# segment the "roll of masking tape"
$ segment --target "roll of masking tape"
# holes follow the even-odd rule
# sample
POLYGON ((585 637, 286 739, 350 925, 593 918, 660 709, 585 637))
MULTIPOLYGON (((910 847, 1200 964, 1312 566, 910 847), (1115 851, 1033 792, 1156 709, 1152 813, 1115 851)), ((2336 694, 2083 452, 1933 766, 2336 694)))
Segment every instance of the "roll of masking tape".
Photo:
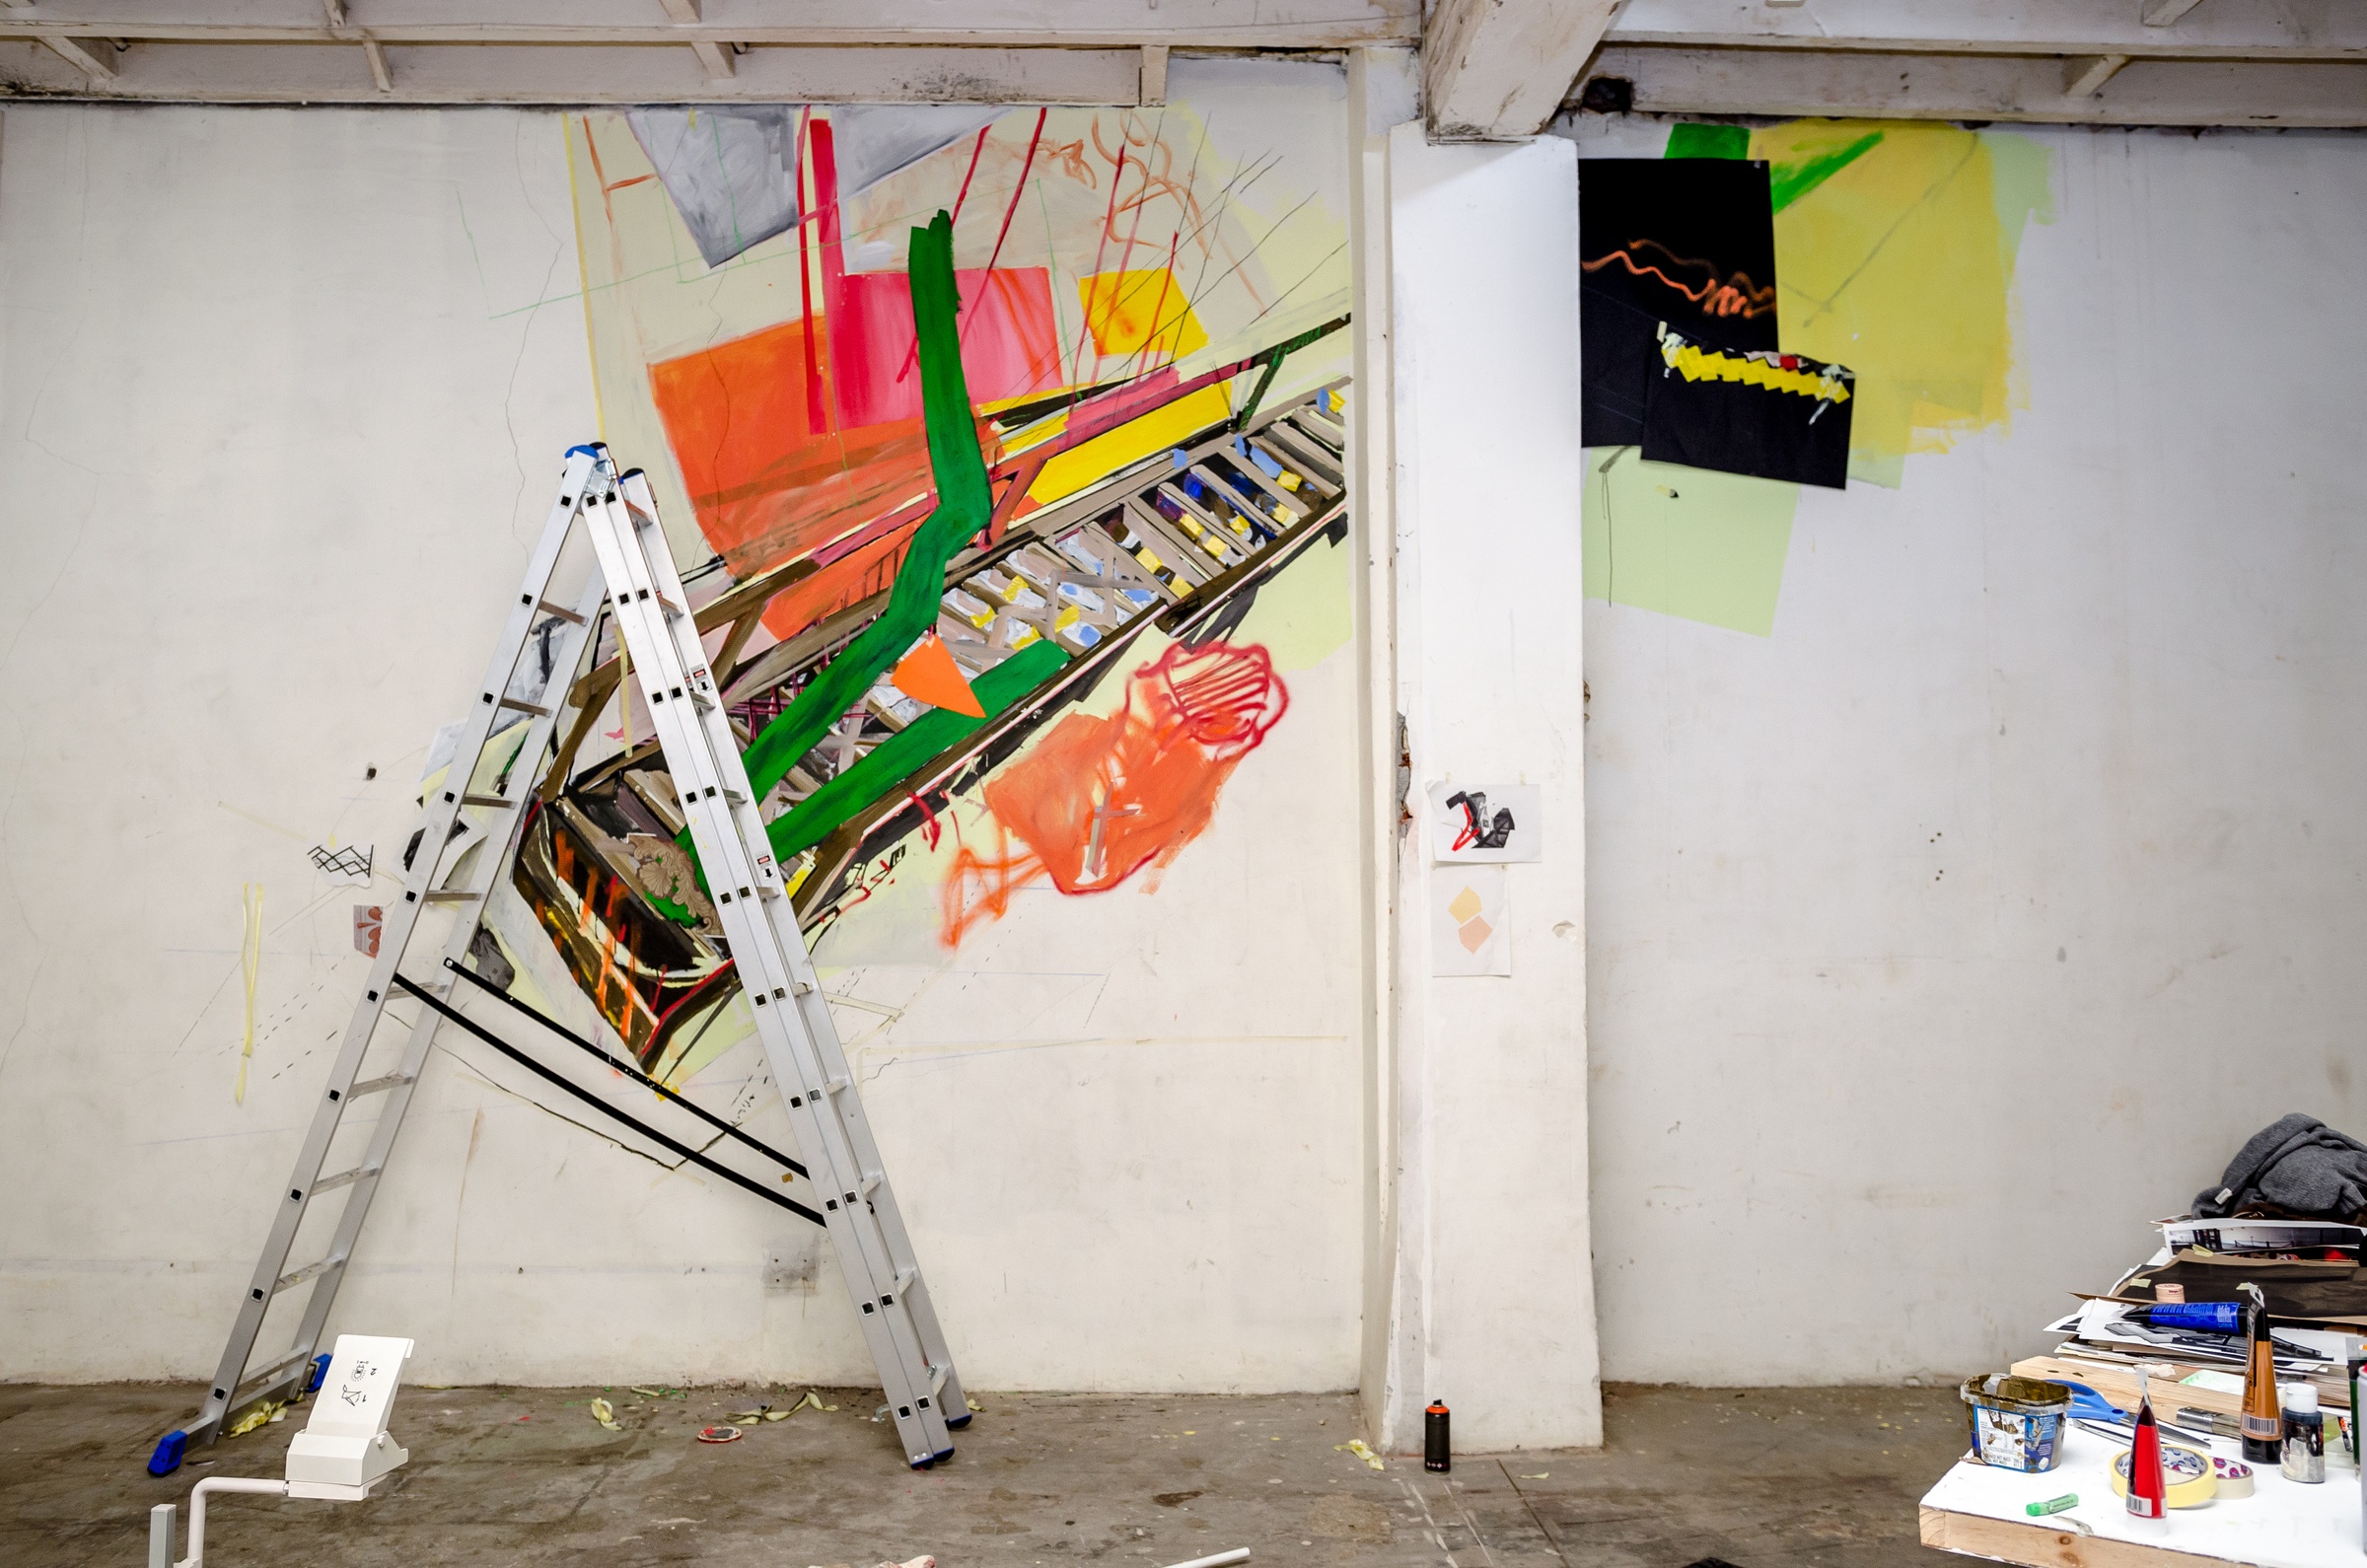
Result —
MULTIPOLYGON (((2194 1507, 2209 1502, 2218 1492, 2219 1484, 2211 1458, 2193 1450, 2164 1442, 2161 1449, 2168 1506, 2175 1508, 2194 1507)), ((2132 1454, 2124 1452, 2116 1457, 2113 1465, 2113 1483, 2116 1494, 2124 1497, 2128 1494, 2132 1454)), ((2244 1482, 2249 1488, 2250 1478, 2248 1473, 2244 1482)))
POLYGON ((2221 1498, 2247 1498, 2254 1495, 2255 1489, 2253 1468, 2241 1461, 2214 1457, 2211 1461, 2214 1476, 2217 1482, 2217 1496, 2221 1498))

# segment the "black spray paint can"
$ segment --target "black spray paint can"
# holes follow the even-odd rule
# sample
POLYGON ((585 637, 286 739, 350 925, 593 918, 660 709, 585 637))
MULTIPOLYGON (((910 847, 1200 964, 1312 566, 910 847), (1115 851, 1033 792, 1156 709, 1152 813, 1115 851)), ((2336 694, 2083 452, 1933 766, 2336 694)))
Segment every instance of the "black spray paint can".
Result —
POLYGON ((1434 1401, 1426 1407, 1424 1464, 1427 1471, 1445 1472, 1451 1470, 1450 1411, 1443 1402, 1434 1401))

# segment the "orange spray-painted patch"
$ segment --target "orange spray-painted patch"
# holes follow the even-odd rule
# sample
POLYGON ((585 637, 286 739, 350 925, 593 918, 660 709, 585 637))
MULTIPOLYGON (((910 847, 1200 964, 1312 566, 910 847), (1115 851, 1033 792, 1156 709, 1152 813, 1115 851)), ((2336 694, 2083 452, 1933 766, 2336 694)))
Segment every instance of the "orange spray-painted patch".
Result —
POLYGON ((1003 916, 1013 891, 1045 875, 1063 894, 1095 893, 1116 886, 1146 866, 1166 867, 1209 825, 1221 788, 1240 759, 1256 747, 1288 708, 1288 693, 1264 648, 1218 643, 1178 645, 1130 677, 1124 706, 1108 717, 1068 714, 1028 753, 985 784, 982 797, 996 826, 997 845, 985 855, 961 846, 943 891, 943 940, 954 946, 976 924, 1003 916))

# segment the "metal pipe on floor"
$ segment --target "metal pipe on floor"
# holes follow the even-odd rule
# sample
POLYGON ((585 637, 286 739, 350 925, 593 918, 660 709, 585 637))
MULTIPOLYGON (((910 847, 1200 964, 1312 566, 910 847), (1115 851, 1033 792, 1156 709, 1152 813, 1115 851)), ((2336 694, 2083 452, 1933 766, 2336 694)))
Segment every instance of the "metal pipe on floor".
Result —
MULTIPOLYGON (((190 1515, 188 1531, 189 1555, 173 1568, 202 1568, 205 1497, 208 1492, 243 1493, 282 1496, 288 1495, 289 1484, 286 1480, 255 1477, 210 1477, 197 1483, 190 1493, 190 1515)), ((151 1562, 156 1563, 157 1535, 156 1513, 152 1510, 151 1562)), ((165 1550, 170 1554, 170 1525, 168 1521, 164 1528, 165 1550)))

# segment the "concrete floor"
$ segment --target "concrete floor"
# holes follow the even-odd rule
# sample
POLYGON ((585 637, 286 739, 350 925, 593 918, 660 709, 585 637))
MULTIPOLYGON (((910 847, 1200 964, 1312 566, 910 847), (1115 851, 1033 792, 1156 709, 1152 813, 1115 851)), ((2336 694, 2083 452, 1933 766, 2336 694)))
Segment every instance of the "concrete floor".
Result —
MULTIPOLYGON (((209 1564, 564 1565, 585 1568, 681 1561, 792 1568, 936 1555, 943 1568, 1056 1568, 1086 1560, 1151 1568, 1247 1544, 1258 1563, 1681 1568, 1711 1556, 1743 1568, 1885 1568, 1944 1560, 1916 1542, 1916 1501, 1964 1447, 1962 1408, 1953 1390, 1702 1390, 1615 1387, 1607 1393, 1608 1447, 1599 1451, 1459 1457, 1451 1476, 1425 1474, 1417 1457, 1391 1457, 1378 1473, 1338 1448, 1359 1432, 1353 1396, 986 1396, 954 1461, 918 1474, 902 1466, 891 1426, 870 1422, 876 1391, 823 1390, 834 1413, 807 1409, 719 1447, 693 1441, 697 1428, 768 1399, 784 1404, 804 1391, 699 1389, 656 1400, 613 1389, 619 1431, 597 1425, 588 1402, 603 1390, 405 1388, 392 1425, 412 1461, 358 1506, 239 1497, 209 1505, 209 1564)), ((143 1563, 149 1506, 184 1497, 205 1474, 277 1475, 304 1411, 219 1446, 166 1480, 142 1469, 155 1435, 186 1417, 198 1390, 156 1386, 48 1387, 0 1385, 0 1561, 12 1565, 143 1563)))

